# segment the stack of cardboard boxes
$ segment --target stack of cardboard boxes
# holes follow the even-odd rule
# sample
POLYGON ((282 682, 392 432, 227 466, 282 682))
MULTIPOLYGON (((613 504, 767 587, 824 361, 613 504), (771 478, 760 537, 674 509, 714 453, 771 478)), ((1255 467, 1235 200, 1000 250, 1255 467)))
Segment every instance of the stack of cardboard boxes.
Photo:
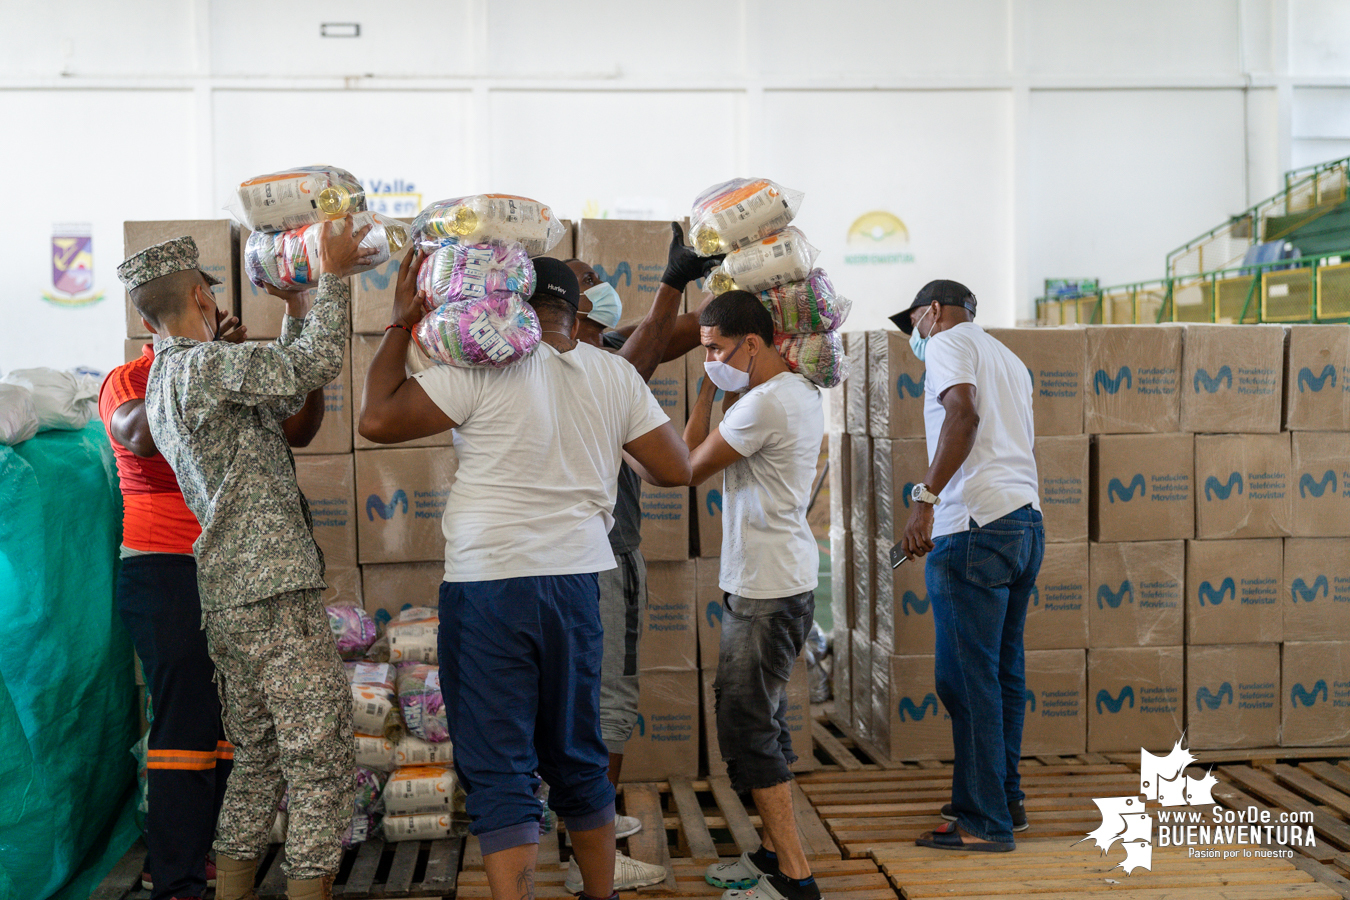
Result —
MULTIPOLYGON (((1047 546, 1026 622, 1027 700, 1024 754, 1168 749, 1184 730, 1194 749, 1317 745, 1350 741, 1350 391, 1350 326, 1167 326, 990 330, 1026 364, 1033 381, 1037 458, 1047 546)), ((847 384, 830 440, 835 603, 836 715, 863 741, 897 759, 951 757, 950 734, 933 682, 933 626, 920 563, 890 571, 887 555, 908 520, 908 488, 926 473, 922 368, 897 332, 849 334, 850 355, 866 362, 847 384)))
MULTIPOLYGON (((297 479, 310 504, 317 539, 327 562, 325 604, 358 604, 382 621, 408 606, 436 606, 445 555, 440 521, 458 465, 449 433, 392 446, 375 445, 354 431, 366 373, 389 318, 400 257, 351 279, 353 333, 344 371, 327 389, 324 426, 308 447, 295 449, 297 479)), ((649 603, 639 664, 642 672, 641 715, 625 760, 624 780, 647 781, 675 775, 698 776, 701 770, 702 722, 713 718, 700 702, 716 665, 716 633, 711 602, 720 613, 721 592, 709 595, 699 587, 710 578, 715 589, 720 543, 720 477, 699 489, 643 487, 642 551, 648 563, 649 603)), ((671 230, 667 222, 584 220, 575 228, 568 221, 566 236, 550 254, 563 260, 579 255, 616 288, 624 303, 623 325, 637 323, 649 310, 664 271, 671 230)), ((219 306, 238 312, 252 339, 274 339, 279 333, 283 304, 251 285, 242 270, 240 249, 248 234, 227 220, 124 223, 126 254, 183 234, 195 237, 204 267, 224 283, 216 289, 219 306)), ((651 388, 677 428, 682 429, 702 371, 702 349, 658 367, 651 388)), ((812 760, 804 667, 799 665, 795 685, 796 742, 803 760, 812 760)), ((128 298, 126 359, 139 355, 149 337, 128 298)), ((714 737, 712 760, 721 768, 714 737)))

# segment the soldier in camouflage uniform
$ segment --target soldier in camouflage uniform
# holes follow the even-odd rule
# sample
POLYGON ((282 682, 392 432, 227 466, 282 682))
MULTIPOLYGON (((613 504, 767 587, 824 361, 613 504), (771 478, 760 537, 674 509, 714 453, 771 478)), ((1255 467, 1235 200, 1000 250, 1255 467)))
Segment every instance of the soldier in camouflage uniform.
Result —
POLYGON ((341 370, 349 326, 349 290, 342 280, 367 256, 348 217, 341 235, 326 227, 320 241, 321 276, 312 310, 304 318, 302 300, 288 300, 282 335, 278 342, 235 345, 217 341, 201 311, 215 307, 191 237, 151 246, 124 262, 117 270, 135 305, 160 337, 144 404, 154 441, 176 473, 184 498, 203 528, 194 546, 204 627, 222 701, 226 735, 235 746, 234 760, 217 826, 217 899, 244 900, 251 897, 254 873, 285 785, 291 787, 285 868, 290 898, 328 898, 341 860, 341 838, 351 820, 354 774, 351 700, 348 683, 319 597, 324 585, 323 555, 314 541, 309 508, 296 483, 294 463, 281 423, 300 408, 307 393, 333 380, 341 370))

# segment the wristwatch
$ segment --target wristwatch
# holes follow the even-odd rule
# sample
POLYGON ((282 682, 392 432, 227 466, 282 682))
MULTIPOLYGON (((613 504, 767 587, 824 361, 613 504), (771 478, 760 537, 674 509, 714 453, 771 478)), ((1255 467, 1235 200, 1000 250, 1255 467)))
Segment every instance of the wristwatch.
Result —
POLYGON ((918 483, 913 486, 911 493, 911 499, 916 502, 922 502, 935 506, 939 505, 940 501, 939 497, 929 491, 924 483, 918 483))

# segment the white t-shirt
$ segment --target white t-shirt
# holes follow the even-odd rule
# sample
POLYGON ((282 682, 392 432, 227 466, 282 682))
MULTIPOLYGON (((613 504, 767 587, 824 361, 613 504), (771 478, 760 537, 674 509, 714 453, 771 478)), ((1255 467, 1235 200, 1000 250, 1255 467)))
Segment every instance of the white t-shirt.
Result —
POLYGON ((1038 475, 1034 457, 1033 388, 1028 369, 1010 350, 971 321, 934 334, 926 345, 925 426, 929 461, 933 459, 946 413, 939 396, 955 384, 975 385, 975 403, 979 421, 971 453, 942 491, 934 515, 933 537, 968 531, 971 518, 981 527, 1029 503, 1039 511, 1038 475))
POLYGON ((599 572, 616 567, 607 536, 612 524, 623 445, 670 421, 634 367, 623 359, 584 343, 563 354, 542 342, 530 356, 502 370, 436 366, 415 376, 431 400, 459 426, 452 435, 460 463, 441 523, 446 542, 445 581, 452 582, 498 580, 513 577, 599 572))
POLYGON ((747 598, 764 599, 788 597, 816 589, 820 554, 806 518, 824 431, 821 391, 801 375, 782 373, 745 393, 726 414, 718 428, 726 442, 744 457, 723 470, 723 536, 719 583, 722 590, 747 598))

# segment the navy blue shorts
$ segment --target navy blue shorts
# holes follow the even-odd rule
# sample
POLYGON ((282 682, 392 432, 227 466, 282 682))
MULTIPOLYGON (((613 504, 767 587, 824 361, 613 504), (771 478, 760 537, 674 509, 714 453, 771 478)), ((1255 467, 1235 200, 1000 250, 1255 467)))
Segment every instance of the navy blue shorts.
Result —
POLYGON ((599 613, 598 579, 594 573, 441 584, 439 601, 440 623, 438 646, 442 687, 457 773, 468 795, 467 808, 484 855, 538 841, 542 806, 535 796, 541 777, 550 785, 549 804, 573 831, 591 830, 613 819, 615 793, 608 779, 608 751, 600 736, 599 694, 603 636, 599 613))

